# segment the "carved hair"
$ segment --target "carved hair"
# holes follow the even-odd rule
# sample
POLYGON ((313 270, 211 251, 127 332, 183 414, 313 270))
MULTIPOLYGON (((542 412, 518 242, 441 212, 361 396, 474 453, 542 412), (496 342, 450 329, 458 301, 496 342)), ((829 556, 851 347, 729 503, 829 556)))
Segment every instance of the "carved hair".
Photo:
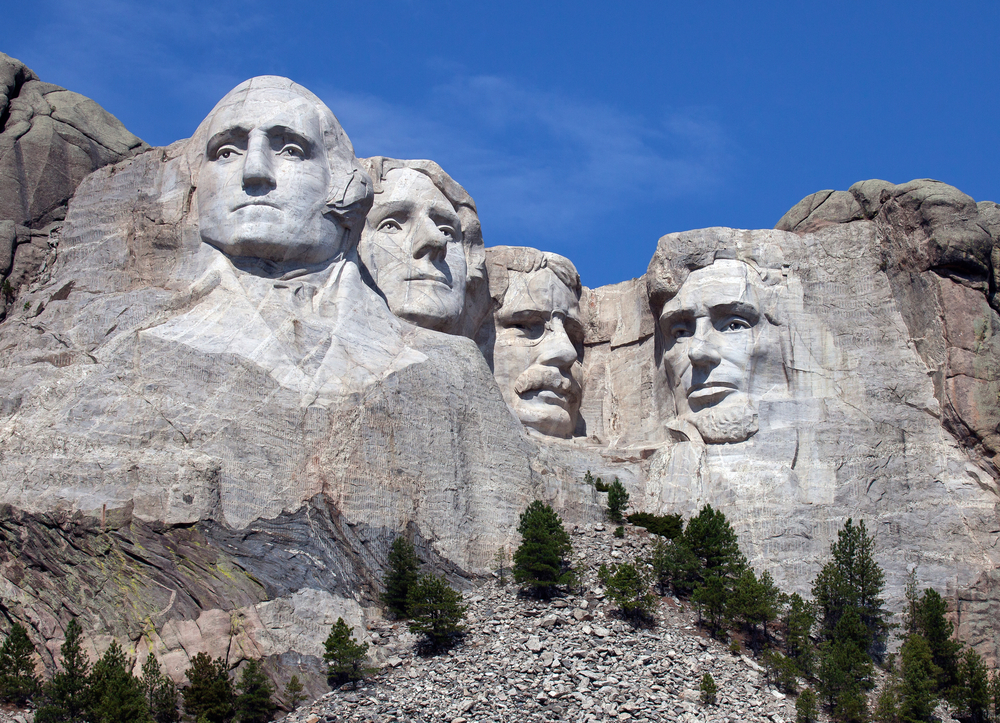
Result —
MULTIPOLYGON (((326 212, 336 217, 345 228, 353 230, 359 227, 371 206, 373 197, 372 182, 356 158, 352 144, 335 116, 325 103, 307 89, 289 79, 278 76, 258 76, 243 82, 225 95, 202 122, 189 140, 185 151, 193 187, 197 188, 199 171, 204 161, 210 126, 217 113, 223 108, 238 102, 254 91, 283 90, 298 96, 312 104, 319 116, 325 149, 331 175, 331 183, 326 212)), ((354 244, 358 234, 351 234, 354 244)))
POLYGON ((650 306, 654 319, 658 319, 664 305, 676 295, 687 278, 693 271, 710 266, 719 260, 739 260, 755 271, 762 290, 766 292, 762 301, 765 315, 772 324, 782 324, 778 297, 785 282, 786 268, 781 251, 776 245, 766 244, 745 245, 740 241, 719 233, 723 229, 711 228, 667 235, 661 238, 646 273, 646 284, 650 306))
POLYGON ((546 268, 550 269, 564 285, 572 291, 579 300, 582 292, 582 287, 580 277, 573 263, 565 257, 554 253, 541 251, 528 247, 497 246, 488 249, 487 259, 490 293, 496 308, 502 307, 509 284, 509 276, 511 272, 528 274, 546 268))

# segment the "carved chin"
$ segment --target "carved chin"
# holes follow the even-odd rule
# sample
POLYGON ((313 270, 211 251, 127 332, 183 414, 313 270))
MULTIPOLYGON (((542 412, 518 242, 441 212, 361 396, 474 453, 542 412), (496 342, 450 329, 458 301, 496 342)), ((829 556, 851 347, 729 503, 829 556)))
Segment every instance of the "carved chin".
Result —
POLYGON ((736 443, 745 441, 758 431, 758 416, 755 406, 742 394, 739 399, 683 416, 683 421, 689 422, 695 427, 705 443, 710 444, 736 443))

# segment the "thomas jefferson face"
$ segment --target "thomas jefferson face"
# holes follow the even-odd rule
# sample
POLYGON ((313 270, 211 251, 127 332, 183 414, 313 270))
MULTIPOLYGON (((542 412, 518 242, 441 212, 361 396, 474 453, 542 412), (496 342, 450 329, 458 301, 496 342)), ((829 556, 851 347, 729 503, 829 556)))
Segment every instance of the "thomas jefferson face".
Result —
POLYGON ((368 216, 359 246, 361 258, 394 314, 423 327, 453 333, 461 321, 464 306, 467 270, 460 218, 452 204, 425 174, 411 169, 396 169, 388 172, 383 183, 383 192, 376 195, 374 205, 368 216))
POLYGON ((493 354, 495 375, 505 399, 524 425, 550 436, 570 438, 576 427, 581 399, 580 377, 583 348, 583 327, 580 321, 579 302, 575 294, 548 267, 529 273, 511 272, 503 306, 495 313, 496 337, 493 354))
POLYGON ((200 169, 196 191, 201 237, 228 255, 260 258, 280 263, 318 264, 340 253, 347 232, 334 220, 324 214, 332 181, 319 114, 313 103, 288 89, 250 88, 217 110, 210 124, 204 162, 200 169))
POLYGON ((743 441, 756 430, 756 391, 753 387, 755 367, 763 361, 771 346, 764 337, 768 324, 763 315, 760 292, 763 288, 754 270, 744 262, 735 260, 720 260, 707 267, 692 272, 684 282, 676 296, 664 305, 659 322, 664 340, 663 356, 679 419, 686 419, 694 423, 707 442, 743 441))

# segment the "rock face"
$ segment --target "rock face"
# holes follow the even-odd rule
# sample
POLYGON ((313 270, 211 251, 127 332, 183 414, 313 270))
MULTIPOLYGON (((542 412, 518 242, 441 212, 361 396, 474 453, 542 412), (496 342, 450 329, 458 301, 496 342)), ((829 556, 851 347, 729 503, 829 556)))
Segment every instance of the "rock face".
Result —
POLYGON ((482 247, 473 201, 435 163, 358 158, 333 113, 308 91, 282 78, 257 78, 234 88, 187 140, 99 168, 78 185, 59 233, 46 238, 47 262, 19 294, 0 327, 0 606, 7 618, 25 622, 52 659, 70 617, 80 617, 96 654, 114 636, 159 659, 177 679, 196 652, 317 671, 326 629, 340 616, 359 628, 378 617, 379 580, 392 539, 406 534, 428 566, 460 582, 487 571, 498 547, 514 544, 518 515, 533 498, 551 502, 570 525, 599 521, 603 500, 583 474, 622 479, 637 511, 690 513, 709 502, 730 517, 752 562, 790 590, 805 592, 846 517, 866 518, 897 605, 908 569, 949 596, 963 633, 991 659, 997 654, 993 625, 1000 599, 997 550, 997 280, 1000 207, 973 201, 945 184, 864 182, 845 195, 828 192, 803 200, 772 230, 707 229, 662 237, 644 277, 601 289, 583 289, 569 260, 529 249, 482 247), (463 229, 464 296, 454 325, 440 326, 403 309, 413 299, 432 302, 423 311, 454 311, 447 293, 419 294, 424 260, 412 240, 400 265, 357 243, 409 209, 434 237, 432 268, 458 281, 458 242, 444 240, 446 202, 463 229), (488 282, 494 312, 476 334, 467 325, 488 282))
POLYGON ((7 283, 0 295, 0 319, 19 287, 30 280, 49 254, 49 232, 65 218, 68 201, 81 181, 95 169, 124 160, 149 147, 126 130, 119 121, 90 99, 41 80, 21 62, 0 53, 0 222, 0 284, 7 283))

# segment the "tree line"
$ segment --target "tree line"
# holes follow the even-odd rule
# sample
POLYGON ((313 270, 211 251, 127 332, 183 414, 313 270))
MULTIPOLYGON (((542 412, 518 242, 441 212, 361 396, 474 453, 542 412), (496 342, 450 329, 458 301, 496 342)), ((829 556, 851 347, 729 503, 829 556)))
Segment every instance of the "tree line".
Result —
MULTIPOLYGON (((811 584, 812 600, 780 591, 767 571, 758 575, 740 550, 738 538, 724 514, 707 505, 685 522, 680 515, 625 514, 630 496, 618 479, 607 485, 587 472, 584 482, 607 494, 607 518, 618 525, 612 534, 623 537, 625 519, 657 538, 647 558, 599 566, 598 577, 620 616, 634 625, 654 625, 659 596, 671 594, 695 607, 699 625, 718 639, 730 639, 730 651, 737 655, 747 649, 761 660, 771 683, 796 698, 797 723, 814 723, 822 706, 837 723, 930 723, 937 701, 946 700, 960 720, 981 723, 1000 721, 1000 674, 990 675, 980 655, 956 641, 943 598, 931 587, 919 592, 915 569, 909 574, 899 656, 886 653, 892 626, 883 599, 885 576, 875 559, 874 539, 861 521, 847 520, 830 549, 830 557, 811 584), (870 706, 877 665, 886 672, 886 684, 870 706)), ((33 648, 24 628, 16 623, 0 648, 0 701, 20 705, 37 701, 36 723, 176 723, 181 710, 198 723, 264 723, 275 713, 274 690, 259 661, 248 661, 234 685, 225 660, 198 653, 185 673, 188 684, 179 690, 150 654, 136 678, 131 661, 115 641, 92 667, 81 649, 82 630, 75 619, 68 624, 58 671, 44 684, 34 675, 33 648)), ((390 545, 381 598, 389 615, 405 621, 419 637, 416 652, 430 656, 461 642, 465 631, 463 596, 441 576, 423 573, 413 545, 400 535, 390 545)), ((503 547, 495 557, 499 581, 504 584, 507 563, 521 594, 547 600, 578 587, 581 573, 572 563, 572 542, 558 514, 542 501, 533 501, 521 514, 517 530, 522 540, 510 559, 503 547)), ((378 670, 369 664, 367 643, 357 641, 350 626, 339 617, 324 644, 327 679, 330 686, 357 685, 378 670)), ((302 683, 293 675, 283 694, 292 709, 304 698, 302 683)), ((701 681, 702 701, 709 706, 717 701, 718 687, 707 673, 701 681)))

